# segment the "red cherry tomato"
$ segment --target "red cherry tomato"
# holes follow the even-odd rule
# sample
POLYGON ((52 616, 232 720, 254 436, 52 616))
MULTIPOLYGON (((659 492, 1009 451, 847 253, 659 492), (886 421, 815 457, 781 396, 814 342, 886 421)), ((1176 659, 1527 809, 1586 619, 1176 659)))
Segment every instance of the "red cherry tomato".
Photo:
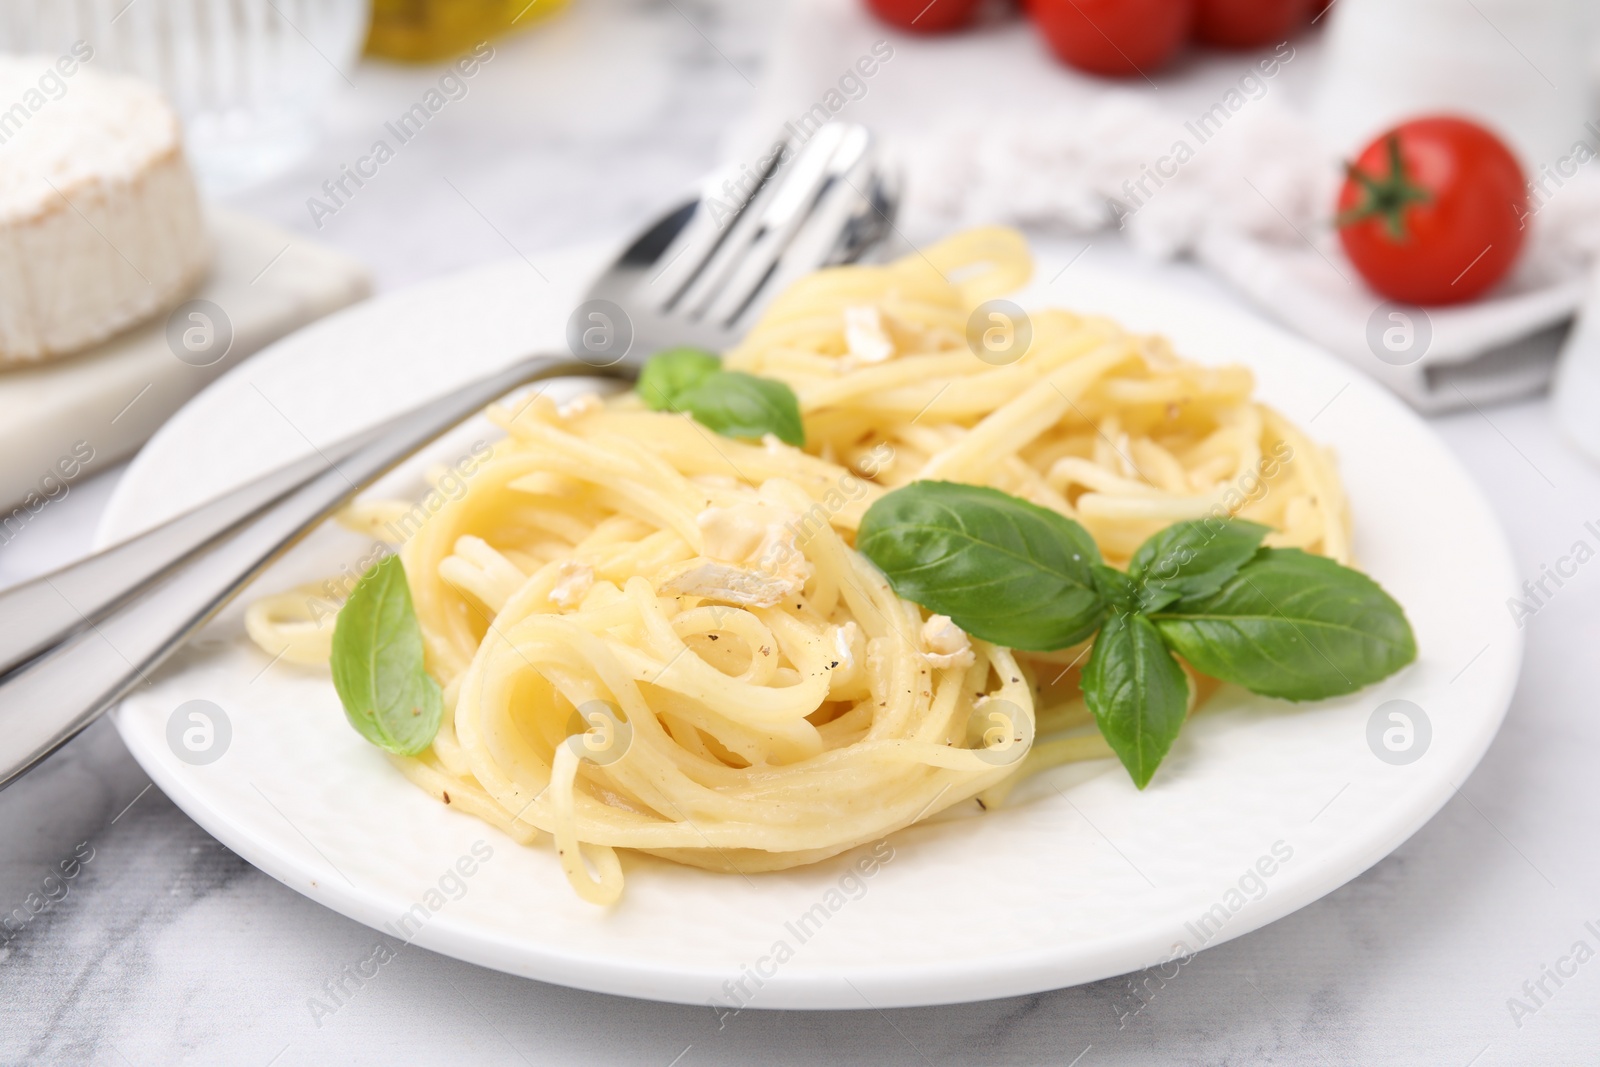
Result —
POLYGON ((1285 41, 1304 24, 1308 17, 1309 0, 1199 0, 1194 33, 1196 40, 1219 47, 1245 49, 1260 47, 1285 41))
POLYGON ((1408 121, 1370 143, 1350 166, 1338 200, 1338 231, 1346 253, 1373 289, 1394 300, 1418 305, 1440 305, 1472 300, 1498 282, 1510 270, 1523 244, 1528 198, 1524 174, 1515 157, 1498 137, 1473 121, 1449 116, 1431 116, 1408 121))
POLYGON ((866 6, 881 20, 895 27, 912 32, 933 34, 954 31, 968 26, 983 0, 866 0, 866 6))
POLYGON ((1065 62, 1084 71, 1107 76, 1147 76, 1163 65, 1179 48, 1189 33, 1194 13, 1194 0, 1029 0, 1029 12, 1053 52, 1065 62))

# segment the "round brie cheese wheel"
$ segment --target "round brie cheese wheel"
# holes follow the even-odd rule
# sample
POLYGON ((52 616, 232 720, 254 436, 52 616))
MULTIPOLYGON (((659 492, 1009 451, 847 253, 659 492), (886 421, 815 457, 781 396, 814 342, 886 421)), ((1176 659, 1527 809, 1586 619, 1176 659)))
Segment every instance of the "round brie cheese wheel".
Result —
POLYGON ((178 118, 155 89, 137 80, 100 74, 82 62, 94 54, 80 44, 83 55, 0 57, 0 365, 33 362, 80 351, 171 307, 193 289, 209 265, 210 248, 195 182, 185 160, 178 118))

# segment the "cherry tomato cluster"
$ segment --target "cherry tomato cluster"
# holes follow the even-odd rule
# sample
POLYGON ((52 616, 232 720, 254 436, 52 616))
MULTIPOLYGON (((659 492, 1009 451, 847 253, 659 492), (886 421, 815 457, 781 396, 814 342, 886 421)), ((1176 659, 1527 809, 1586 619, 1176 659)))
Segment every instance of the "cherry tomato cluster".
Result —
MULTIPOLYGON (((1114 77, 1147 75, 1164 64, 1188 39, 1220 48, 1253 49, 1285 40, 1328 5, 1332 0, 1022 0, 1023 6, 1054 53, 1067 64, 1090 73, 1114 77)), ((951 32, 969 25, 988 0, 865 0, 868 7, 882 20, 903 30, 932 34, 951 32)))

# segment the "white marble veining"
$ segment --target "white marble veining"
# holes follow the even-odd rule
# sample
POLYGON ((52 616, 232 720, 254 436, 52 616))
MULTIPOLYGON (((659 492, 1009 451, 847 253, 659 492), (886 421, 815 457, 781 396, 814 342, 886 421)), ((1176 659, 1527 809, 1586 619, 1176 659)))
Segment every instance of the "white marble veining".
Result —
MULTIPOLYGON (((219 845, 148 784, 107 724, 97 725, 0 798, 0 912, 22 907, 64 860, 76 876, 48 883, 55 900, 0 945, 0 1063, 9 1064, 568 1064, 878 1063, 895 1064, 1545 1064, 1593 1062, 1600 1025, 1600 962, 1587 962, 1517 1025, 1505 1003, 1551 964, 1600 921, 1600 798, 1593 786, 1600 731, 1593 680, 1600 629, 1600 568, 1582 567, 1530 621, 1524 678, 1500 738, 1455 800, 1392 856, 1329 897, 1263 930, 1202 953, 1135 1007, 1130 977, 1024 998, 952 1007, 806 1014, 746 1011, 719 1024, 712 1011, 619 999, 541 985, 407 947, 359 986, 344 973, 373 957, 381 937, 272 881, 219 845)), ((520 254, 537 270, 540 249, 623 231, 717 159, 722 132, 753 106, 774 11, 737 0, 579 0, 565 20, 504 44, 460 99, 317 231, 304 203, 438 74, 365 65, 329 116, 330 133, 311 162, 232 203, 366 259, 385 290, 475 263, 520 254)), ((1521 573, 1534 579, 1600 520, 1600 474, 1556 440, 1545 401, 1435 420, 1436 428, 1477 474, 1509 530, 1521 573)), ((0 550, 0 582, 11 582, 81 552, 116 471, 79 483, 0 550)), ((1190 267, 1145 268, 1220 301, 1234 299, 1190 267)), ((1004 901, 974 901, 970 922, 1003 914, 1004 901)), ((1135 264, 1114 245, 1097 245, 1093 254, 1135 264)))

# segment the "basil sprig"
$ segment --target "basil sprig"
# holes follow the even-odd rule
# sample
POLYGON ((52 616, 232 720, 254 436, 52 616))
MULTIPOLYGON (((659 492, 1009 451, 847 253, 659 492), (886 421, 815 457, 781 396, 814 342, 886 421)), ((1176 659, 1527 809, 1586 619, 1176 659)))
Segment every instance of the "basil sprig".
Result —
POLYGON ((1181 599, 1151 616, 1167 643, 1202 673, 1241 684, 1255 693, 1296 701, 1315 700, 1350 693, 1398 671, 1416 657, 1415 638, 1400 607, 1370 578, 1328 559, 1293 549, 1261 549, 1214 593, 1181 599))
POLYGON ((1216 591, 1254 557, 1268 530, 1265 526, 1244 520, 1232 520, 1208 524, 1194 521, 1177 523, 1146 539, 1130 560, 1128 574, 1140 587, 1141 610, 1154 611, 1179 599, 1201 597, 1216 591))
POLYGON ((330 664, 334 685, 351 725, 372 744, 398 755, 414 755, 429 747, 442 721, 442 695, 439 685, 424 669, 423 639, 400 558, 392 555, 376 564, 361 577, 336 619, 330 664))
POLYGON ((1145 787, 1175 739, 1187 715, 1188 680, 1150 619, 1139 613, 1111 614, 1099 632, 1080 681, 1086 700, 1106 740, 1140 788, 1145 787))
POLYGON ((1268 528, 1235 518, 1183 521, 1160 531, 1138 548, 1126 573, 1105 565, 1086 530, 1068 518, 996 490, 944 482, 919 482, 888 493, 866 511, 857 539, 857 548, 883 571, 898 595, 950 618, 974 637, 1018 649, 1045 652, 1067 647, 1099 632, 1080 683, 1100 731, 1139 787, 1145 788, 1187 717, 1188 682, 1173 652, 1205 674, 1267 696, 1293 700, 1316 700, 1349 693, 1393 674, 1416 658, 1415 638, 1400 606, 1366 575, 1299 550, 1260 547, 1268 528))
POLYGON ((708 351, 690 347, 680 347, 659 352, 646 361, 635 387, 636 391, 652 411, 682 410, 681 397, 707 378, 721 370, 721 362, 718 356, 708 351))
POLYGON ((1081 526, 1057 513, 991 488, 952 483, 921 483, 886 494, 867 511, 857 537, 857 548, 887 574, 898 595, 949 617, 968 632, 1008 647, 1040 652, 1069 646, 1095 633, 1107 612, 1105 600, 1097 589, 1094 568, 1101 560, 1097 545, 1081 526))
POLYGON ((647 360, 635 389, 650 410, 685 412, 720 435, 737 438, 759 438, 770 432, 786 443, 802 448, 806 440, 797 398, 786 383, 741 372, 722 370, 717 355, 696 348, 675 348, 659 353, 647 360))

